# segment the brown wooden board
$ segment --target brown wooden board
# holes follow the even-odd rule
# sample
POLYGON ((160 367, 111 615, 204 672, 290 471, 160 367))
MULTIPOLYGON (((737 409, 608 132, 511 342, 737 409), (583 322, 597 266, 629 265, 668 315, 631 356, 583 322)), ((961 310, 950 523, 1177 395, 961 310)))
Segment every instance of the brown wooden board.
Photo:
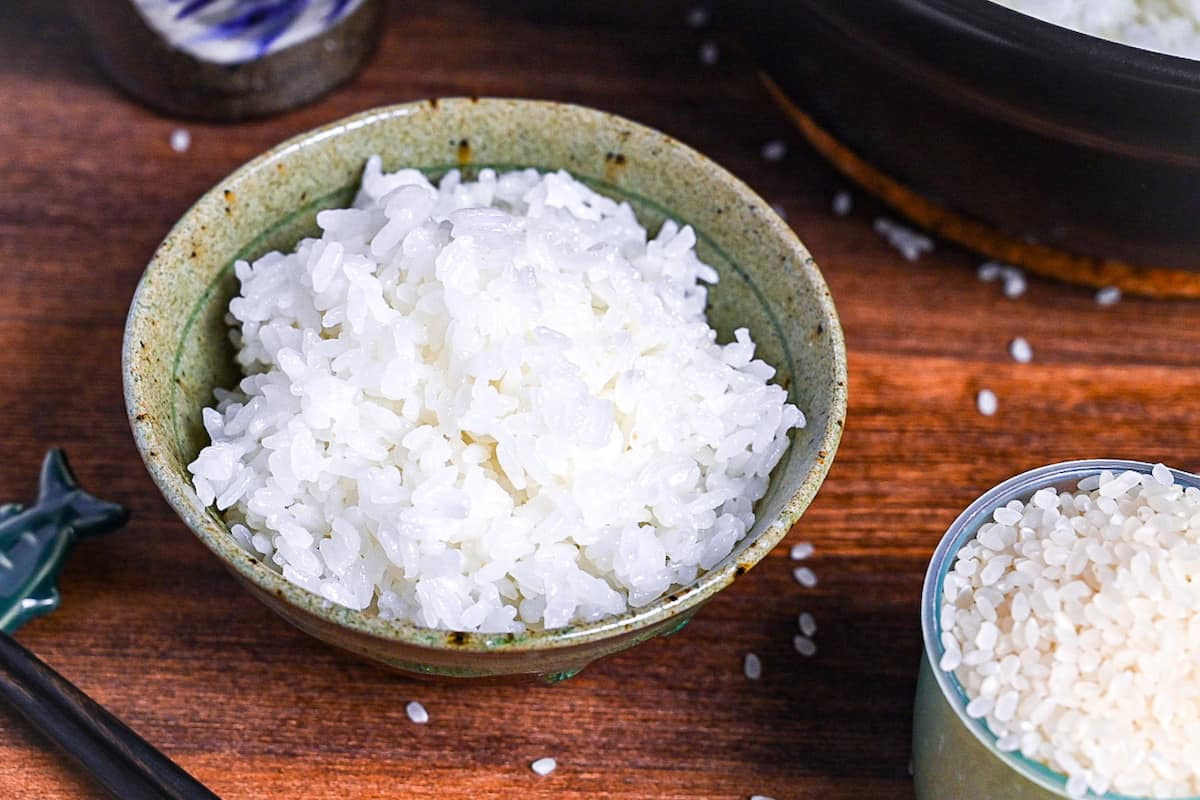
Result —
MULTIPOLYGON (((21 629, 18 639, 225 798, 749 798, 911 798, 908 767, 911 706, 920 649, 918 598, 927 559, 945 527, 975 495, 1008 475, 1049 461, 1111 455, 1200 469, 1200 304, 1128 299, 1105 309, 1085 289, 1034 279, 1018 300, 975 278, 978 258, 944 244, 912 264, 871 230, 881 207, 861 197, 844 219, 829 210, 842 179, 803 144, 761 85, 753 65, 723 28, 688 28, 684 3, 624 14, 610 2, 595 14, 563 13, 551 3, 395 2, 380 51, 358 77, 316 104, 266 120, 225 127, 166 119, 130 102, 101 77, 60 0, 9 0, 0 7, 0 499, 31 501, 41 456, 52 444, 65 447, 84 486, 135 511, 126 531, 80 545, 62 577, 64 608, 21 629), (246 595, 171 513, 143 469, 124 421, 119 354, 126 308, 146 261, 171 224, 201 193, 242 162, 294 133, 371 106, 428 97, 470 94, 539 97, 589 104, 654 126, 708 153, 782 208, 825 272, 842 316, 850 356, 850 410, 843 444, 825 486, 785 544, 704 610, 686 630, 598 664, 556 687, 433 686, 391 674, 305 637, 246 595), (789 544, 814 541, 818 587, 805 590, 792 579, 789 544), (802 659, 791 643, 800 611, 816 615, 818 654, 802 659), (1006 346, 1017 334, 1027 337, 1035 353, 1031 365, 1012 362, 1006 346), (994 418, 976 412, 975 393, 987 386, 1000 398, 994 418), (763 658, 762 680, 745 679, 741 659, 751 650, 763 658), (776 138, 791 145, 781 162, 764 161, 761 146, 776 138), (431 721, 413 726, 403 708, 413 698, 426 704, 431 721), (177 126, 192 133, 190 151, 174 153, 168 139, 177 126), (721 45, 716 65, 701 65, 697 50, 709 38, 721 45), (558 759, 557 772, 538 778, 528 764, 543 755, 558 759)), ((0 798, 93 798, 101 795, 20 719, 0 707, 0 798)))

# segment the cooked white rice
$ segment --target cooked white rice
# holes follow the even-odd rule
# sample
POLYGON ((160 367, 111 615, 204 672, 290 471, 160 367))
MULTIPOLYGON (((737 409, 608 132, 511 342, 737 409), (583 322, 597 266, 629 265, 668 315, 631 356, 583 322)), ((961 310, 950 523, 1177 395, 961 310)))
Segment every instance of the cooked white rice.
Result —
POLYGON ((1001 4, 1051 23, 1140 48, 1200 60, 1200 0, 995 0, 1001 4))
POLYGON ((1015 500, 998 509, 959 553, 944 582, 941 614, 943 654, 940 668, 955 673, 968 695, 967 715, 985 720, 1002 751, 1017 751, 1067 776, 1070 796, 1115 791, 1127 796, 1169 798, 1200 795, 1200 555, 1200 491, 1175 484, 1171 471, 1157 464, 1151 474, 1107 473, 1082 481, 1074 493, 1041 488, 1026 502, 1015 500))
POLYGON ((303 240, 292 254, 273 253, 235 268, 242 291, 229 305, 237 358, 247 377, 202 414, 211 443, 189 467, 200 502, 223 510, 236 540, 292 581, 336 603, 429 627, 468 631, 506 632, 592 620, 648 603, 721 562, 754 523, 753 508, 803 416, 787 399, 744 328, 723 346, 705 320, 706 287, 718 274, 696 257, 694 232, 668 220, 651 240, 629 206, 597 194, 565 173, 483 171, 469 184, 454 170, 435 187, 415 169, 386 174, 372 157, 353 208, 320 212, 321 238, 303 240))

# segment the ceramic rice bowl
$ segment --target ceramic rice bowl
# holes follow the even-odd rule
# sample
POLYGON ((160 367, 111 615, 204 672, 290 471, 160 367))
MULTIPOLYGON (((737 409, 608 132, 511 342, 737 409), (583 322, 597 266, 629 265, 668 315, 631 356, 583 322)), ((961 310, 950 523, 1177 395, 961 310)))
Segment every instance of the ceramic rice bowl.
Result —
POLYGON ((123 355, 125 398, 132 431, 152 478, 187 526, 253 594, 290 623, 324 641, 408 673, 457 678, 539 677, 551 681, 571 676, 596 659, 681 628, 703 604, 766 555, 801 516, 822 483, 838 445, 846 409, 846 365, 842 334, 829 290, 807 250, 767 204, 728 172, 666 135, 606 113, 570 105, 503 99, 448 99, 394 106, 368 111, 299 136, 268 151, 223 180, 188 210, 156 251, 138 287, 128 316, 123 355), (237 288, 232 266, 236 259, 253 259, 273 249, 290 250, 302 236, 315 234, 317 211, 351 204, 367 157, 379 153, 387 170, 414 166, 434 178, 455 167, 469 177, 483 167, 565 169, 600 192, 628 201, 651 233, 668 217, 696 228, 699 254, 722 278, 709 294, 709 320, 726 342, 736 327, 749 327, 761 357, 779 370, 775 379, 807 417, 807 427, 796 432, 757 508, 756 525, 721 564, 650 604, 600 621, 520 634, 465 633, 429 629, 336 605, 291 583, 236 544, 218 512, 200 505, 186 467, 207 442, 199 411, 212 403, 213 387, 230 387, 240 379, 224 317, 237 288))

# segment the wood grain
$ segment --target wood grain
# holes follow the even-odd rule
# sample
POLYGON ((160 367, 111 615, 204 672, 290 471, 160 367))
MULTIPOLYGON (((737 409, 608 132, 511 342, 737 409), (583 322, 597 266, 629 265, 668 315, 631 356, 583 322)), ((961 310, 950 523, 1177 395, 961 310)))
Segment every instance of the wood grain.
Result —
MULTIPOLYGON (((908 766, 911 707, 919 649, 918 596, 926 561, 941 533, 966 503, 997 480, 1038 464, 1071 457, 1117 456, 1200 468, 1200 305, 1132 299, 1101 309, 1088 290, 1037 280, 1015 301, 973 276, 977 259, 947 245, 911 265, 870 230, 880 208, 861 196, 845 219, 828 211, 841 180, 801 143, 759 83, 753 66, 721 26, 696 32, 683 24, 684 2, 631 10, 614 1, 585 9, 549 3, 396 2, 380 52, 358 78, 318 103, 271 119, 228 127, 167 120, 133 103, 104 82, 58 0, 8 0, 0 9, 0 221, 0 499, 29 501, 44 449, 65 446, 84 486, 135 510, 126 531, 80 545, 62 580, 65 607, 19 632, 23 643, 225 798, 748 798, 911 798, 908 766), (829 278, 850 348, 851 405, 845 438, 825 486, 787 543, 812 540, 819 586, 805 591, 792 580, 786 544, 718 598, 683 632, 595 665, 576 679, 554 688, 443 687, 400 678, 308 639, 244 594, 165 506, 140 464, 123 415, 119 351, 124 315, 137 280, 156 243, 195 198, 237 165, 287 136, 373 105, 463 93, 566 99, 621 113, 673 134, 712 156, 783 208, 829 278), (797 613, 808 610, 818 619, 818 655, 803 660, 790 649, 797 613), (975 393, 985 386, 998 393, 1000 412, 988 419, 975 412, 975 393), (1006 345, 1017 334, 1032 342, 1034 363, 1014 364, 1006 345), (792 145, 781 163, 764 162, 760 147, 775 138, 792 145), (740 663, 749 650, 763 658, 763 679, 747 682, 740 663), (428 706, 430 724, 414 727, 403 712, 410 698, 428 706), (709 37, 722 47, 717 65, 700 65, 696 50, 709 37), (177 155, 167 142, 178 125, 192 132, 191 151, 177 155), (546 754, 559 760, 558 771, 539 779, 527 765, 546 754)), ((11 712, 0 708, 0 797, 93 799, 100 792, 11 712)))

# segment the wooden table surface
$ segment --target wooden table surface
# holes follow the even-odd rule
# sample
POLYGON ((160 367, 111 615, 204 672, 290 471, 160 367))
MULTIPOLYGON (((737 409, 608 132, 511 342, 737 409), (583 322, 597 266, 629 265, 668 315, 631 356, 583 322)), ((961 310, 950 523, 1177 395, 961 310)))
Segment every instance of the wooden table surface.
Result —
MULTIPOLYGON (((267 120, 230 126, 185 123, 156 115, 123 97, 100 75, 58 0, 8 0, 0 6, 0 275, 0 500, 32 500, 40 457, 51 444, 65 446, 85 488, 130 506, 136 515, 125 531, 79 546, 62 579, 63 608, 25 627, 17 638, 225 798, 749 798, 907 798, 911 700, 920 650, 918 599, 926 561, 945 527, 974 496, 1002 478, 1039 464, 1076 457, 1115 456, 1200 468, 1200 305, 1132 299, 1101 308, 1089 290, 1034 279, 1017 300, 975 277, 976 257, 947 245, 909 264, 871 229, 882 208, 860 195, 844 219, 829 212, 841 179, 803 144, 763 90, 751 62, 720 24, 698 30, 683 24, 688 4, 668 3, 627 15, 608 2, 596 13, 564 17, 553 3, 396 2, 379 54, 355 80, 313 105, 267 120), (541 97, 590 104, 655 126, 705 151, 782 208, 823 269, 839 307, 850 352, 850 410, 843 444, 822 491, 784 545, 707 607, 684 632, 609 659, 559 687, 432 686, 392 674, 301 635, 244 593, 174 516, 151 483, 132 444, 123 409, 119 353, 125 312, 139 275, 158 241, 193 200, 236 166, 287 136, 373 105, 461 94, 541 97), (787 544, 815 542, 816 589, 793 582, 787 544), (818 620, 816 657, 798 657, 790 643, 802 610, 818 620), (1030 340, 1034 362, 1015 364, 1006 347, 1017 334, 1030 340), (1000 398, 995 417, 976 412, 975 393, 987 386, 1000 398), (762 679, 746 680, 741 659, 752 650, 763 659, 762 679), (413 726, 403 709, 414 698, 426 704, 431 721, 413 726), (761 147, 772 139, 790 145, 779 163, 764 161, 761 147), (168 139, 180 125, 192 133, 191 150, 175 153, 168 139), (528 765, 543 755, 558 759, 558 771, 539 778, 528 765), (709 39, 721 48, 716 65, 702 65, 697 50, 709 39)), ((102 795, 18 717, 0 707, 0 798, 90 798, 102 795)))

